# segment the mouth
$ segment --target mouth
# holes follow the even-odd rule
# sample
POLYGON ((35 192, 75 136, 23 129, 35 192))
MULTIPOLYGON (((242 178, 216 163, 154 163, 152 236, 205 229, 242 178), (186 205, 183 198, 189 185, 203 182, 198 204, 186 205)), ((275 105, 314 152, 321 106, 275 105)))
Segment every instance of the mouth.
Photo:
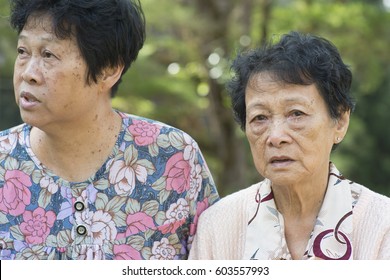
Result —
POLYGON ((42 102, 32 94, 28 92, 22 92, 20 95, 19 100, 19 104, 18 102, 20 109, 21 109, 25 111, 30 111, 37 107, 42 102))
POLYGON ((34 95, 28 92, 23 92, 20 94, 20 98, 24 101, 29 103, 33 103, 40 102, 34 95))
POLYGON ((288 157, 284 156, 279 156, 277 157, 272 157, 269 162, 272 164, 278 165, 281 164, 287 164, 293 162, 294 160, 288 157))

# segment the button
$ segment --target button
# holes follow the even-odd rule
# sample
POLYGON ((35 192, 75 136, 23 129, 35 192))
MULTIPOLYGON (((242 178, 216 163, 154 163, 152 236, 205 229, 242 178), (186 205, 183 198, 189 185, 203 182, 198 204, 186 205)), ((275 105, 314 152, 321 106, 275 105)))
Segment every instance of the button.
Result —
POLYGON ((80 235, 85 235, 87 232, 87 230, 85 226, 83 225, 78 225, 76 229, 76 232, 80 235))
POLYGON ((76 211, 83 211, 85 208, 85 206, 83 202, 79 201, 78 201, 74 203, 74 207, 76 211))

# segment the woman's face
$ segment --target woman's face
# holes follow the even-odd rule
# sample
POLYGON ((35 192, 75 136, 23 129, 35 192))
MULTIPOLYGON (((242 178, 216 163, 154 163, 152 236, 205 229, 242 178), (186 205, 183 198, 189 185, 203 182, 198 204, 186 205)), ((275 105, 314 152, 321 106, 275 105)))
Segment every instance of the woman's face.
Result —
POLYGON ((344 137, 349 121, 349 113, 342 117, 340 121, 333 120, 330 116, 326 104, 314 84, 308 86, 283 84, 273 81, 269 75, 263 73, 254 76, 248 84, 246 91, 246 135, 249 142, 256 168, 262 176, 271 180, 273 184, 288 185, 303 183, 307 180, 312 181, 328 172, 331 149, 334 143, 338 143, 344 137))
POLYGON ((53 35, 51 19, 47 16, 41 17, 30 17, 19 36, 17 47, 18 54, 15 62, 14 75, 14 85, 16 101, 20 109, 22 119, 31 125, 41 128, 48 126, 59 125, 69 122, 75 122, 80 121, 85 113, 93 106, 98 90, 98 85, 93 83, 88 86, 86 82, 87 66, 81 55, 78 47, 74 38, 62 40, 53 35))

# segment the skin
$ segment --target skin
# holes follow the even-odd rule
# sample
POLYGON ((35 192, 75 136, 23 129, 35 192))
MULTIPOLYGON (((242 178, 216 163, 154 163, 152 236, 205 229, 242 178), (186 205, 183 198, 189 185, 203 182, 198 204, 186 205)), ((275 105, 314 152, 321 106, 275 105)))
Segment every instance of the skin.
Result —
POLYGON ((98 83, 87 84, 87 66, 82 57, 74 37, 67 39, 58 39, 52 31, 51 17, 44 15, 35 16, 31 15, 19 37, 17 47, 18 55, 15 62, 14 75, 15 96, 23 121, 32 126, 30 141, 33 152, 45 167, 65 179, 78 182, 86 180, 100 168, 114 147, 121 125, 121 117, 114 112, 111 106, 110 95, 111 88, 120 77, 123 67, 105 69, 98 79, 98 83))
POLYGON ((302 258, 323 200, 327 185, 328 179, 330 155, 333 144, 338 143, 343 139, 348 128, 350 112, 345 112, 338 121, 331 118, 326 104, 315 85, 308 86, 284 84, 274 81, 268 73, 261 73, 254 76, 250 81, 246 90, 246 134, 251 150, 256 169, 264 177, 270 179, 277 207, 284 217, 286 241, 293 258, 298 259, 302 258))

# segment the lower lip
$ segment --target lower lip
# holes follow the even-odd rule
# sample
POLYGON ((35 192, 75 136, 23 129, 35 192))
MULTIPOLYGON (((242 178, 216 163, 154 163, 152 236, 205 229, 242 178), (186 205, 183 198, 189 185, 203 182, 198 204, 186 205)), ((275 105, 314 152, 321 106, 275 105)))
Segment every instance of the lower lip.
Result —
POLYGON ((276 161, 271 163, 271 167, 272 166, 275 168, 283 168, 287 167, 293 163, 295 161, 289 160, 285 161, 276 161))
POLYGON ((25 110, 30 110, 39 105, 39 102, 37 101, 28 101, 28 100, 24 98, 20 98, 19 103, 20 108, 21 108, 25 110))

